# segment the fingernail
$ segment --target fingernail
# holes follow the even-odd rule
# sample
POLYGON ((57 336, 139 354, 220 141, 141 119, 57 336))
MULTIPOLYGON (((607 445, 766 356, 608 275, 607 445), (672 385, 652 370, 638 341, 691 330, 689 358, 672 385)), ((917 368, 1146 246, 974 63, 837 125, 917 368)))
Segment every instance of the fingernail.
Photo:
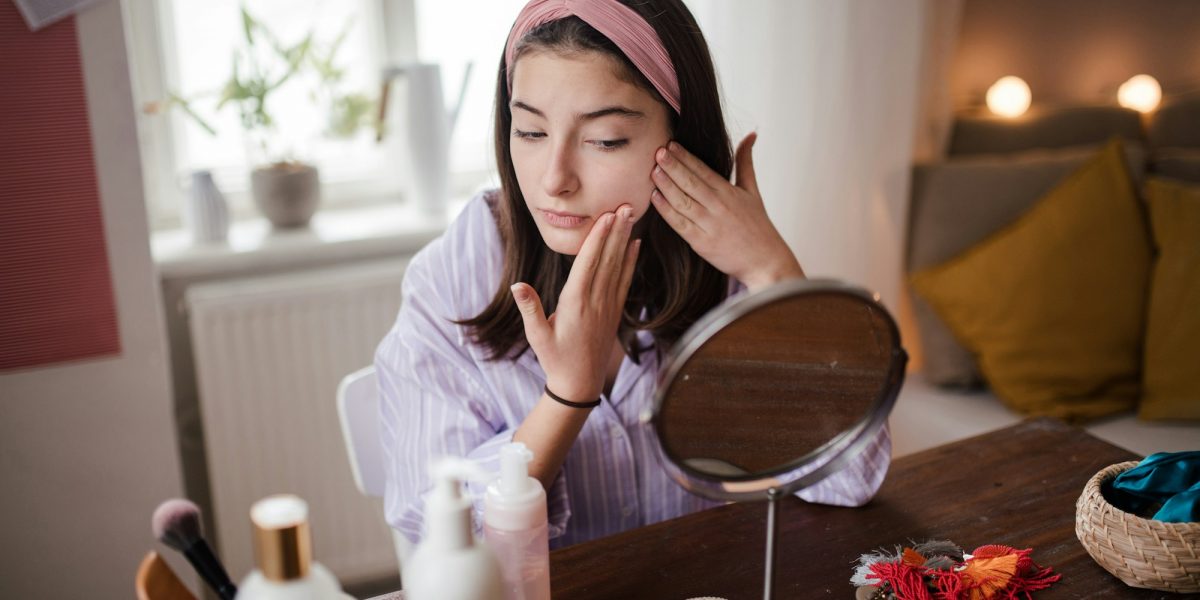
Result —
POLYGON ((656 166, 654 170, 654 175, 659 176, 663 176, 664 172, 661 167, 657 166, 656 166))
POLYGON ((514 295, 515 299, 520 302, 526 301, 527 296, 524 287, 519 284, 515 284, 509 287, 514 295))
POLYGON ((630 220, 632 219, 633 212, 632 208, 628 207, 623 207, 620 212, 623 219, 630 220))
POLYGON ((640 250, 640 246, 642 245, 642 240, 637 238, 634 242, 634 249, 635 253, 640 250))
POLYGON ((658 189, 654 188, 651 193, 651 199, 652 201, 656 201, 660 198, 660 193, 658 189))
POLYGON ((656 159, 661 162, 665 162, 670 158, 666 149, 659 149, 656 153, 656 159))
POLYGON ((668 145, 668 149, 672 152, 678 152, 680 149, 680 145, 674 141, 670 141, 668 145))

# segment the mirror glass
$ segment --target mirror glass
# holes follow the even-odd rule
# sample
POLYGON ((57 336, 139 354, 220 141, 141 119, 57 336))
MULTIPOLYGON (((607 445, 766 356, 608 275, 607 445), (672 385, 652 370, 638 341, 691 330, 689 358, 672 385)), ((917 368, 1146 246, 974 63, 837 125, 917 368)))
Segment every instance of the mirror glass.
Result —
POLYGON ((834 281, 800 280, 785 283, 737 298, 711 312, 686 333, 667 360, 652 415, 665 462, 677 481, 696 492, 716 499, 747 499, 773 487, 786 493, 812 484, 854 456, 882 426, 901 386, 906 360, 893 319, 872 294, 834 281))

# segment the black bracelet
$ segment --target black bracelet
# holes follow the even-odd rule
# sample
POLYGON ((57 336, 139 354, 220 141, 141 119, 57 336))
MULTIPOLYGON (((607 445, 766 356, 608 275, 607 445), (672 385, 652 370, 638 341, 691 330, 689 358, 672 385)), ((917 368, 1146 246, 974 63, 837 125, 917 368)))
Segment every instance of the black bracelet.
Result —
POLYGON ((601 399, 599 398, 590 402, 576 402, 565 399, 555 394, 549 389, 548 386, 544 386, 544 392, 554 400, 569 407, 578 408, 593 408, 601 404, 601 399))

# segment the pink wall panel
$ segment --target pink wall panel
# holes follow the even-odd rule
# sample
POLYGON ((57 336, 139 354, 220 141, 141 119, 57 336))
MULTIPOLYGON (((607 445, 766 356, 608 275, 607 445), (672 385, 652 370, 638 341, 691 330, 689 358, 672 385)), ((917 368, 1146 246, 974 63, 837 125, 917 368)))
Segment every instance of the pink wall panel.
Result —
POLYGON ((88 117, 83 75, 73 16, 35 33, 29 31, 11 0, 0 0, 0 369, 21 368, 120 353, 121 347, 88 117))

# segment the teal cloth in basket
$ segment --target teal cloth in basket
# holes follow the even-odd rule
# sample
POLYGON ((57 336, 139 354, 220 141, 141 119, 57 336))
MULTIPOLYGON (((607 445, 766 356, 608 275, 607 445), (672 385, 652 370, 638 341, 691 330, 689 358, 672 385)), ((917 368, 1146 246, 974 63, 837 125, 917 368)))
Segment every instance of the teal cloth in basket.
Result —
POLYGON ((1200 522, 1200 450, 1174 453, 1156 453, 1145 458, 1135 467, 1122 473, 1104 485, 1104 496, 1116 507, 1131 513, 1144 517, 1153 512, 1152 519, 1167 522, 1200 522))

